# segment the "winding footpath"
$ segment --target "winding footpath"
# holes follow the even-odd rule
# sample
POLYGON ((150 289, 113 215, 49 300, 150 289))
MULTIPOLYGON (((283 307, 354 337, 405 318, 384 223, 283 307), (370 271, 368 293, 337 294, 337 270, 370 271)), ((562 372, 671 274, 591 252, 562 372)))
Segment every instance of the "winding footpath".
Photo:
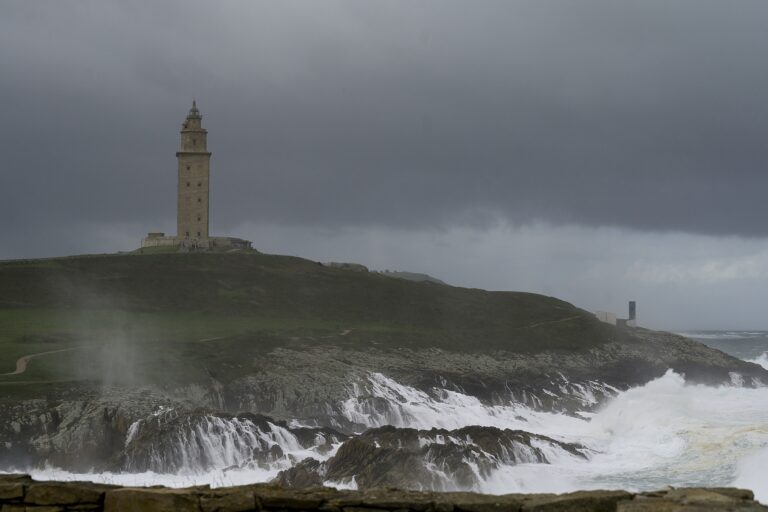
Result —
POLYGON ((24 356, 20 357, 16 362, 16 367, 15 371, 7 373, 0 374, 0 376, 7 376, 23 374, 26 370, 28 364, 31 359, 46 355, 65 352, 81 349, 87 348, 89 347, 71 347, 69 348, 61 349, 37 353, 24 356))
POLYGON ((577 316, 572 316, 555 320, 540 322, 520 327, 518 329, 529 328, 534 328, 546 325, 549 325, 557 323, 561 323, 582 318, 582 315, 575 315, 577 316))

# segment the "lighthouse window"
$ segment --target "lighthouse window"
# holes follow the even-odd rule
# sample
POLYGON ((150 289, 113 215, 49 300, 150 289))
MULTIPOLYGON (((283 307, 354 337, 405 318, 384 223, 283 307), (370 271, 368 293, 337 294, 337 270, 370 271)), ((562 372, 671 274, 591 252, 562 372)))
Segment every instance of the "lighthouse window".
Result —
POLYGON ((200 187, 201 187, 202 183, 201 182, 197 182, 197 186, 200 187))
POLYGON ((198 231, 197 234, 198 237, 201 236, 201 232, 198 231))
POLYGON ((199 215, 197 218, 197 221, 201 221, 201 217, 199 215))
POLYGON ((190 182, 186 182, 186 186, 189 187, 190 187, 190 182))
POLYGON ((186 167, 186 170, 190 170, 191 168, 188 164, 186 167))
POLYGON ((193 139, 193 146, 196 146, 197 140, 195 139, 193 139))
POLYGON ((197 198, 197 202, 200 203, 201 203, 201 198, 197 198))

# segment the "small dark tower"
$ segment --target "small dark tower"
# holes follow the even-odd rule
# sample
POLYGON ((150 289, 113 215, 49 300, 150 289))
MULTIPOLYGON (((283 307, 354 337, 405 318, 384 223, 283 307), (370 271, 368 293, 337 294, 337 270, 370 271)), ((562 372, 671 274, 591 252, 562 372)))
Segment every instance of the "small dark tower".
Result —
POLYGON ((636 325, 636 302, 634 301, 629 301, 629 308, 628 325, 632 326, 636 325))

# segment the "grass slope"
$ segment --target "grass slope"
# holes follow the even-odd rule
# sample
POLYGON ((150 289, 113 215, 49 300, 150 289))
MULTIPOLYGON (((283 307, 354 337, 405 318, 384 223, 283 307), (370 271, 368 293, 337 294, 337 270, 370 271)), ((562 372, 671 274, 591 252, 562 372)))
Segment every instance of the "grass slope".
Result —
POLYGON ((121 378, 193 382, 218 364, 234 369, 238 358, 289 343, 344 344, 360 348, 369 346, 422 348, 435 347, 459 351, 510 351, 527 353, 551 350, 585 351, 616 336, 615 328, 599 323, 592 315, 558 299, 529 293, 488 291, 396 279, 377 274, 329 268, 305 259, 248 252, 234 253, 184 253, 103 255, 0 263, 0 373, 13 371, 19 356, 70 348, 75 349, 32 359, 25 374, 0 376, 0 391, 18 383, 121 378), (120 375, 130 367, 131 376, 120 375))

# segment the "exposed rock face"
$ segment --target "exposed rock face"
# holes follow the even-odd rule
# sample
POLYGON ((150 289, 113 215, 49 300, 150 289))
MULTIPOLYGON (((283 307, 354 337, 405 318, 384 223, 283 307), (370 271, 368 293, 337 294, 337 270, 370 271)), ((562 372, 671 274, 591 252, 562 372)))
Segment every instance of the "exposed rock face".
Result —
MULTIPOLYGON (((224 383, 222 393, 226 410, 235 413, 242 411, 259 412, 273 417, 313 422, 348 432, 359 431, 369 425, 355 424, 342 414, 338 406, 349 397, 351 384, 359 382, 364 396, 367 374, 378 372, 428 393, 438 388, 461 392, 477 398, 485 404, 507 404, 514 401, 543 411, 570 412, 594 408, 618 391, 644 384, 671 369, 683 374, 690 383, 731 384, 733 374, 738 374, 746 387, 768 383, 768 372, 758 365, 739 360, 696 342, 673 334, 637 329, 623 333, 610 342, 584 352, 546 351, 537 353, 452 351, 436 348, 415 350, 406 348, 388 349, 339 345, 314 346, 310 344, 279 347, 253 360, 257 368, 247 377, 224 383)), ((372 397, 370 403, 372 410, 381 405, 372 397)))
POLYGON ((393 487, 443 491, 477 487, 480 479, 488 476, 502 465, 513 465, 523 463, 548 463, 546 452, 559 452, 582 458, 584 449, 578 445, 562 443, 546 437, 525 432, 475 426, 450 431, 443 429, 420 430, 395 428, 390 426, 370 430, 343 443, 334 456, 322 463, 311 458, 279 474, 275 482, 285 486, 302 488, 319 485, 326 481, 345 483, 355 482, 358 488, 393 487))
POLYGON ((585 491, 558 495, 548 494, 515 494, 496 496, 467 493, 432 493, 394 490, 342 491, 320 487, 301 491, 285 489, 262 484, 216 489, 205 487, 174 489, 160 487, 144 488, 125 488, 81 482, 37 482, 24 475, 0 475, 0 510, 12 511, 64 512, 68 511, 119 512, 232 512, 289 510, 355 512, 407 511, 422 512, 495 512, 552 511, 590 512, 701 511, 767 511, 768 507, 755 502, 751 492, 732 488, 686 488, 636 494, 619 491, 585 491))
POLYGON ((106 468, 115 463, 115 458, 122 450, 131 424, 137 419, 150 416, 159 408, 179 403, 155 394, 126 391, 98 394, 87 391, 68 390, 69 400, 63 397, 45 400, 28 400, 16 402, 0 402, 0 416, 3 420, 0 424, 0 468, 23 468, 39 465, 46 461, 53 465, 77 471, 84 471, 94 468, 106 468))

